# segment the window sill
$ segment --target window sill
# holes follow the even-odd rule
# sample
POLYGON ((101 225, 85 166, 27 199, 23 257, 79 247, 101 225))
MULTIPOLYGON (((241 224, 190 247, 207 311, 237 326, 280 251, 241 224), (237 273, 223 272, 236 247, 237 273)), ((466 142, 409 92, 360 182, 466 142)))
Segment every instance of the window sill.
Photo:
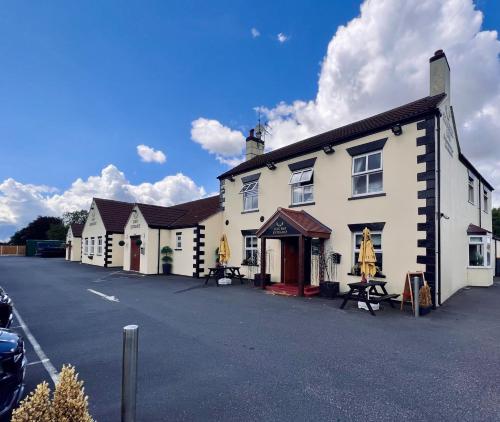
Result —
POLYGON ((259 212, 259 209, 254 209, 256 210, 245 210, 240 213, 242 214, 255 213, 259 212))
POLYGON ((241 266, 252 267, 259 267, 259 265, 255 264, 243 264, 242 262, 241 266))
POLYGON ((386 193, 382 193, 384 192, 380 193, 370 194, 365 195, 353 196, 348 198, 348 200, 353 200, 364 199, 368 198, 381 197, 386 196, 386 193))
POLYGON ((304 206, 308 206, 315 205, 315 202, 307 202, 303 203, 295 204, 291 204, 290 203, 289 208, 301 207, 304 206))
MULTIPOLYGON (((380 275, 376 275, 372 277, 375 278, 380 278, 385 279, 386 277, 385 275, 381 274, 380 275)), ((356 274, 349 272, 351 273, 347 273, 347 275, 352 276, 361 277, 361 274, 356 274)))
POLYGON ((468 266, 467 269, 484 269, 489 270, 493 268, 490 266, 468 266))

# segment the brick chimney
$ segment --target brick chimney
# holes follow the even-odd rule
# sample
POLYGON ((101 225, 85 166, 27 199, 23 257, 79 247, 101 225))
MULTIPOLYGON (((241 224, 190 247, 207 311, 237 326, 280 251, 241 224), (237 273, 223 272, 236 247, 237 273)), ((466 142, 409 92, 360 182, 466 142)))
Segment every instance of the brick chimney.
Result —
POLYGON ((251 129, 249 132, 249 136, 246 139, 246 161, 247 161, 259 155, 263 154, 264 150, 264 142, 261 138, 261 132, 259 132, 259 137, 255 136, 255 129, 251 129))
POLYGON ((448 94, 446 100, 449 104, 450 100, 450 68, 445 54, 443 50, 437 50, 431 58, 429 59, 430 63, 430 95, 433 96, 442 93, 448 94))

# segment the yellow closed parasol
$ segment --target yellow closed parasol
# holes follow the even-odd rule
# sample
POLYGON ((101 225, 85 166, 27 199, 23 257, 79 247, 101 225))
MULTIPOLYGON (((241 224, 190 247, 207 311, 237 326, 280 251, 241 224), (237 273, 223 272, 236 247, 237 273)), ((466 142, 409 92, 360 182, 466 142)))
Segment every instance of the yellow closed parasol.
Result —
POLYGON ((366 227, 363 231, 363 238, 360 247, 360 252, 358 262, 360 265, 360 269, 362 276, 367 277, 373 277, 376 273, 376 263, 377 261, 373 245, 371 238, 370 230, 366 227))
POLYGON ((219 250, 219 260, 222 265, 227 264, 230 258, 230 250, 226 235, 224 234, 223 234, 220 241, 219 250))

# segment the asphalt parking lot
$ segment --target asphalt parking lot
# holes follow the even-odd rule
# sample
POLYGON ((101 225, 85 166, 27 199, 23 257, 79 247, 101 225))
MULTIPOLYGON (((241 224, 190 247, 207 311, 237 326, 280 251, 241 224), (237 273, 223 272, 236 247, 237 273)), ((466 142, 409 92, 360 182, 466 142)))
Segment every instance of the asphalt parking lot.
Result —
MULTIPOLYGON (((417 320, 397 310, 384 309, 375 317, 351 307, 339 310, 339 300, 305 299, 274 296, 248 286, 202 287, 202 281, 183 277, 143 276, 55 259, 0 257, 0 283, 13 298, 17 311, 53 366, 59 370, 64 363, 73 363, 85 382, 92 415, 99 421, 119 421, 120 408, 122 327, 133 322, 140 326, 138 421, 247 420, 445 420, 500 421, 500 282, 487 289, 465 289, 428 317, 417 320), (107 300, 89 289, 117 299, 107 300)), ((27 391, 43 380, 51 381, 49 374, 29 344, 28 353, 27 391)))

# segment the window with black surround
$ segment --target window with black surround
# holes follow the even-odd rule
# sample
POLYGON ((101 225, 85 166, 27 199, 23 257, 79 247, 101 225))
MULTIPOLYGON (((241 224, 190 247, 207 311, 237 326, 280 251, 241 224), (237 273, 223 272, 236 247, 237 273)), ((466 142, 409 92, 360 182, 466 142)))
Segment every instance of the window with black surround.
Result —
POLYGON ((314 201, 313 168, 307 168, 299 170, 293 172, 290 178, 289 185, 291 185, 291 205, 297 205, 311 203, 314 201))
POLYGON ((253 211, 258 210, 258 193, 259 185, 258 181, 251 181, 243 184, 243 186, 239 193, 243 195, 243 211, 253 211))
POLYGON ((476 268, 489 268, 491 265, 491 237, 486 235, 487 236, 474 235, 476 236, 469 236, 469 267, 476 268))
POLYGON ((98 237, 97 246, 97 255, 100 256, 102 255, 102 236, 100 236, 98 237))
POLYGON ((244 261, 245 265, 249 265, 250 266, 258 264, 258 243, 257 236, 252 234, 250 235, 244 235, 244 261))
POLYGON ((182 250, 182 232, 177 232, 176 235, 176 250, 182 250))
POLYGON ((360 196, 374 194, 383 192, 383 176, 382 151, 377 151, 355 156, 354 155, 352 162, 352 196, 360 196))

